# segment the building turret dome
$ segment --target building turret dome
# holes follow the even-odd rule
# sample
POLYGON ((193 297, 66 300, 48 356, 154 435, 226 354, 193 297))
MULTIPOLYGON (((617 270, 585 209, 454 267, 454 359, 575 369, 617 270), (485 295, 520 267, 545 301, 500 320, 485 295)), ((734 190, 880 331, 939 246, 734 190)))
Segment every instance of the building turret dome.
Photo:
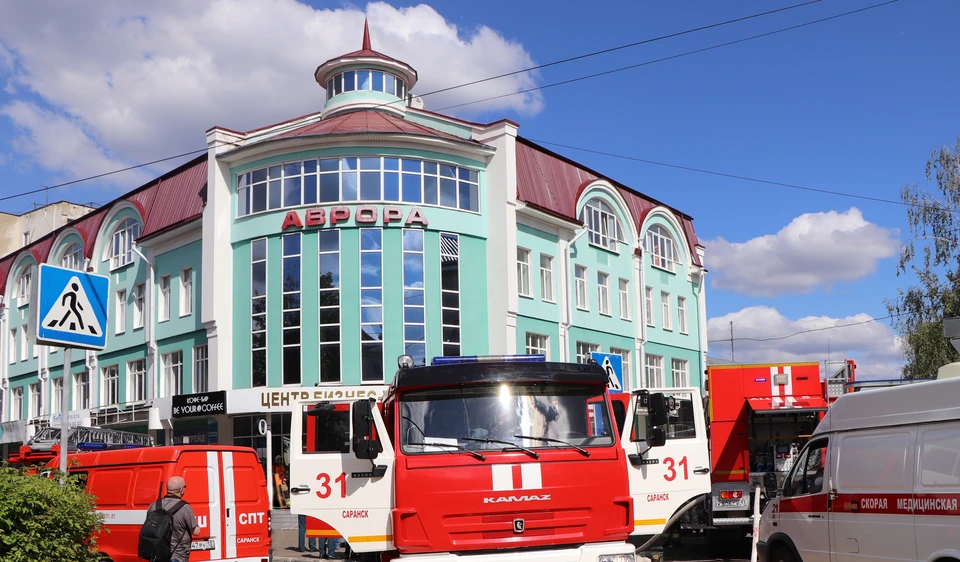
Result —
POLYGON ((325 91, 325 101, 322 118, 345 112, 372 108, 400 115, 404 115, 409 96, 409 92, 417 82, 418 76, 416 70, 408 64, 372 49, 368 21, 365 22, 361 49, 329 59, 317 68, 314 75, 317 82, 325 91))

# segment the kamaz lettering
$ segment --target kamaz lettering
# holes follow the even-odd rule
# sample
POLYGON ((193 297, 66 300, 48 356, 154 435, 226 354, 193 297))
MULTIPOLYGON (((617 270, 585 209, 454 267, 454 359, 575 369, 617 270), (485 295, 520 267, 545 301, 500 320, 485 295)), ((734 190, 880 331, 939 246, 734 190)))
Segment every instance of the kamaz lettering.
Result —
POLYGON ((534 501, 548 501, 552 498, 550 494, 546 494, 542 495, 532 495, 512 496, 488 497, 483 499, 483 504, 498 503, 527 502, 534 501))

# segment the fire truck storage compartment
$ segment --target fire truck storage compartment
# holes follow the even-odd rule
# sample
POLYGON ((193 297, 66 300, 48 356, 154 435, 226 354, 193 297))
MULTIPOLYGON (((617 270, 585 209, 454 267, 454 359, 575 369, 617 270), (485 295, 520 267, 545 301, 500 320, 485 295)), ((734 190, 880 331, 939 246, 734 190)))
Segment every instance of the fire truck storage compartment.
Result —
POLYGON ((748 418, 748 427, 746 452, 752 490, 754 485, 762 485, 763 473, 774 472, 777 476, 778 485, 793 465, 794 461, 818 424, 821 412, 816 410, 798 410, 793 412, 781 410, 756 410, 751 408, 748 418))

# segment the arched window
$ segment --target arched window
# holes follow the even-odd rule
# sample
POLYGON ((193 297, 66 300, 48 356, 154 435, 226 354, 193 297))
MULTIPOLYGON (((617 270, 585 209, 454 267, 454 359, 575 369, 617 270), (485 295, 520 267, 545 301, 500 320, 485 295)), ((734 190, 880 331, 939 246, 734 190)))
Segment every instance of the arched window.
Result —
POLYGON ((60 261, 60 266, 65 268, 77 270, 82 270, 84 261, 83 248, 81 244, 75 243, 71 243, 66 249, 63 254, 60 261))
POLYGON ((589 232, 589 242, 613 251, 617 251, 617 242, 625 243, 622 227, 616 215, 607 203, 599 198, 594 198, 586 203, 581 212, 580 219, 585 225, 589 232))
POLYGON ((121 223, 114 232, 113 237, 111 251, 111 268, 116 268, 133 262, 133 241, 140 236, 140 225, 134 218, 128 218, 121 223))
POLYGON ((648 229, 646 236, 645 247, 646 251, 651 254, 653 265, 671 271, 675 271, 675 266, 678 262, 678 257, 674 242, 667 230, 660 225, 654 225, 648 229))
POLYGON ((28 304, 31 290, 32 278, 32 268, 26 265, 18 278, 16 296, 18 300, 18 306, 23 306, 28 304))

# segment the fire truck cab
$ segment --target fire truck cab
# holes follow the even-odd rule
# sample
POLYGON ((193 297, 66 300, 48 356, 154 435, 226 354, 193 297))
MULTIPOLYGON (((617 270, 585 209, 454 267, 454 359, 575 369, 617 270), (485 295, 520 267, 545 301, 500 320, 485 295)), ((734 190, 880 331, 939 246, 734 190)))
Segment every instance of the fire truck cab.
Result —
POLYGON ((512 356, 435 358, 430 367, 414 367, 406 355, 384 400, 304 401, 291 423, 291 511, 320 522, 320 536, 341 536, 368 559, 499 560, 522 551, 530 560, 620 562, 634 561, 634 547, 626 541, 638 528, 649 535, 662 530, 671 504, 684 496, 705 493, 690 483, 707 464, 706 438, 702 420, 689 429, 694 439, 667 441, 666 397, 641 391, 615 412, 607 390, 607 375, 598 364, 547 363, 542 356, 512 356))

